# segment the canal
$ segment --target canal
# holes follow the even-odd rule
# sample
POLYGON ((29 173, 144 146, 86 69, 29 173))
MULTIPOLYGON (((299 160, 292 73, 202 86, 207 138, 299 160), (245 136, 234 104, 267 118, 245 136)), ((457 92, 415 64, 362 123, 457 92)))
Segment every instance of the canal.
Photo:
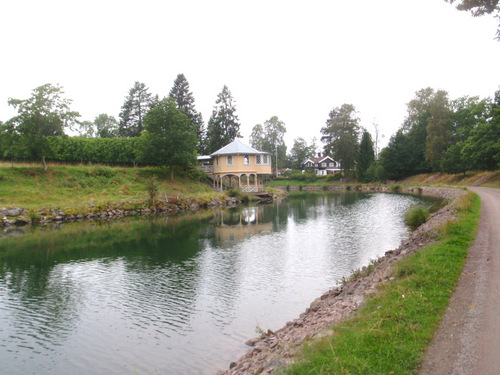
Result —
POLYGON ((419 196, 343 192, 339 193, 299 195, 278 203, 172 217, 135 218, 112 222, 92 222, 67 224, 58 229, 36 228, 20 236, 0 239, 0 362, 4 374, 214 374, 247 351, 244 342, 261 330, 277 329, 303 312, 314 299, 338 283, 340 279, 399 245, 400 241, 411 232, 402 219, 410 205, 430 203, 419 196))

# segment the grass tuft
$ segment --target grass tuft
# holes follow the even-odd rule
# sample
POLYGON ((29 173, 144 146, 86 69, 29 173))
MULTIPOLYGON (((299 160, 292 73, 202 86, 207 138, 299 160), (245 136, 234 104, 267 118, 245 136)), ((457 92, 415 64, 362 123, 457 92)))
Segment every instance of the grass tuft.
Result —
POLYGON ((426 222, 429 216, 429 210, 427 207, 421 206, 414 206, 410 208, 410 210, 406 213, 405 218, 405 220, 406 224, 414 228, 415 228, 421 225, 426 222))

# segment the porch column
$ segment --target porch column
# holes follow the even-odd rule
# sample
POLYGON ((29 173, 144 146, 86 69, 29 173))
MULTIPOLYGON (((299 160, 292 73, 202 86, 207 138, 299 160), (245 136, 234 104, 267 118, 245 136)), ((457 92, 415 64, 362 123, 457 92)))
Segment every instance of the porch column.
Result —
POLYGON ((238 177, 238 189, 241 189, 241 173, 238 177))
POLYGON ((255 174, 254 176, 255 180, 255 184, 256 192, 259 192, 258 183, 258 174, 255 174))

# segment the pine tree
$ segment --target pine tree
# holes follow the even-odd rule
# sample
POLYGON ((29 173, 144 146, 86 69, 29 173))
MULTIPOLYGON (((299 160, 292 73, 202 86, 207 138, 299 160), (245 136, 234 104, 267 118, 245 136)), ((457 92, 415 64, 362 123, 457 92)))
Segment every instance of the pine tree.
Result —
POLYGON ((119 116, 120 120, 118 132, 121 137, 136 137, 140 136, 144 129, 143 122, 144 118, 147 113, 154 105, 157 100, 157 97, 153 97, 146 85, 136 81, 133 87, 129 90, 129 94, 126 98, 123 104, 119 116))
POLYGON ((357 166, 357 173, 359 181, 366 182, 366 173, 369 167, 374 163, 375 157, 374 147, 372 139, 370 133, 365 129, 363 132, 361 141, 359 149, 359 153, 356 168, 357 166))
POLYGON ((222 91, 218 95, 213 111, 208 123, 207 134, 207 148, 208 153, 214 152, 231 142, 235 139, 241 137, 239 130, 240 130, 240 125, 238 117, 235 113, 236 109, 232 95, 227 86, 224 86, 222 91))
POLYGON ((195 108, 195 101, 192 93, 189 88, 189 84, 183 73, 179 74, 175 80, 174 85, 169 93, 169 97, 173 98, 176 104, 177 109, 183 110, 196 130, 198 141, 198 153, 202 154, 204 151, 204 137, 205 139, 203 120, 201 113, 197 112, 195 108))

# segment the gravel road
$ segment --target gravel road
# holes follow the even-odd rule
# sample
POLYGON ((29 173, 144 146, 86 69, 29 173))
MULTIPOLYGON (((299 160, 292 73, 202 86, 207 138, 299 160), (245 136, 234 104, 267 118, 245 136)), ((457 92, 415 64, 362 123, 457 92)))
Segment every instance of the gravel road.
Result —
POLYGON ((469 250, 469 254, 460 281, 433 342, 429 349, 420 371, 420 375, 491 375, 500 375, 500 189, 476 187, 471 187, 481 198, 481 214, 479 226, 475 241, 469 250))

